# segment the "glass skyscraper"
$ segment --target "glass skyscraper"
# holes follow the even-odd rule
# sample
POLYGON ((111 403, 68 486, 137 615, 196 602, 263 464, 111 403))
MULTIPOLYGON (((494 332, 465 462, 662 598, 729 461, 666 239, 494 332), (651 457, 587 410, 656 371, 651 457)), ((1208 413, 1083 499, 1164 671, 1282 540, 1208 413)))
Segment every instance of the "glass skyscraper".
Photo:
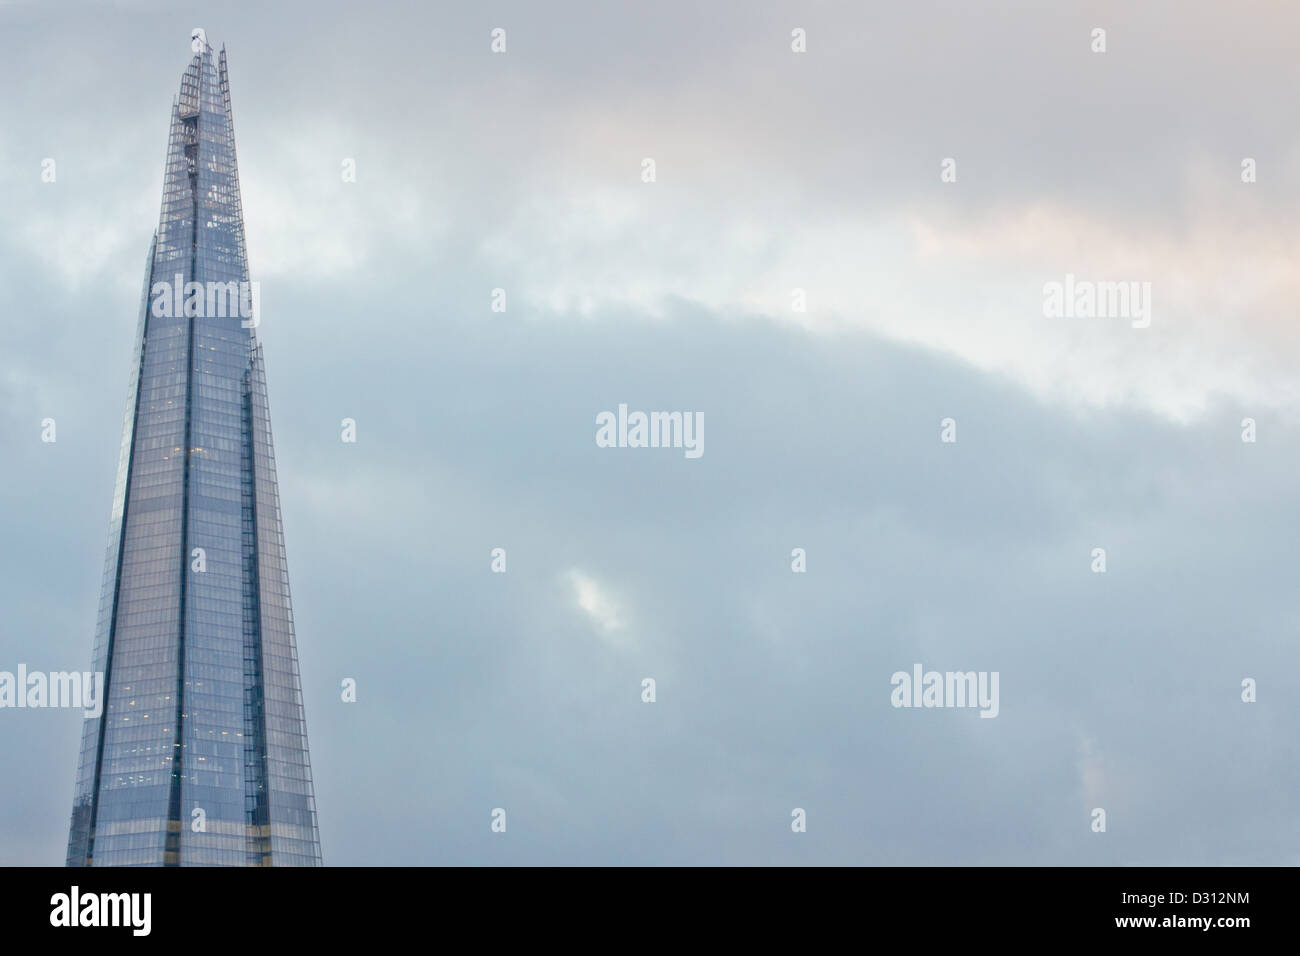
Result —
POLYGON ((321 859, 296 650, 261 345, 250 291, 225 49, 215 58, 201 30, 193 32, 192 56, 173 106, 160 217, 148 258, 131 374, 94 650, 94 666, 107 683, 103 716, 85 721, 67 854, 67 865, 320 865, 321 859))

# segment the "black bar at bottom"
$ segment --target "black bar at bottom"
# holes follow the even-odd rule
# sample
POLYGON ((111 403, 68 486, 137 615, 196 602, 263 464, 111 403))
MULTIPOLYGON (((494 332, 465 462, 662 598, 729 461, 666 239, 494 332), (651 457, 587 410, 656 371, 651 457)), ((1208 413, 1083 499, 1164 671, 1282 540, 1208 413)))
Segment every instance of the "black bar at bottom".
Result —
POLYGON ((643 869, 548 869, 330 868, 318 869, 10 869, 0 904, 7 941, 35 936, 84 944, 111 938, 133 945, 154 942, 222 948, 224 939, 243 948, 275 943, 373 943, 430 930, 452 943, 465 930, 472 940, 497 940, 518 932, 536 943, 589 939, 604 946, 677 945, 703 936, 768 943, 828 940, 843 933, 864 942, 902 935, 921 943, 1108 937, 1183 944, 1194 937, 1229 944, 1257 930, 1285 931, 1295 871, 1283 868, 830 868, 769 870, 755 868, 643 869))

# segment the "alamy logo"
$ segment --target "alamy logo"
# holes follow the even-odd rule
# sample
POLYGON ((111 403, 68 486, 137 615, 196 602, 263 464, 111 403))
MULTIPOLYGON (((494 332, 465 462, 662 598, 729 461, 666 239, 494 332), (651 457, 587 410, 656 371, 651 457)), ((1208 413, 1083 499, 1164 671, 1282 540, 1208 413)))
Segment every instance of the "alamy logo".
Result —
POLYGON ((627 404, 619 404, 617 416, 611 411, 602 411, 596 417, 597 430, 595 440, 597 446, 603 448, 615 447, 624 448, 684 448, 686 458, 700 458, 703 453, 703 412, 627 412, 627 404))
POLYGON ((151 893, 92 893, 81 895, 78 886, 73 885, 68 893, 58 893, 51 897, 50 924, 55 927, 131 927, 135 936, 149 936, 151 929, 151 893))
POLYGON ((1134 328, 1147 328, 1151 323, 1151 283, 1134 281, 1104 281, 1076 280, 1074 273, 1067 273, 1064 282, 1050 281, 1043 285, 1043 315, 1049 318, 1128 318, 1134 328))
POLYGON ((899 670, 891 676, 891 703, 894 708, 922 707, 927 708, 981 708, 980 718, 995 718, 999 712, 999 672, 924 672, 921 663, 915 663, 911 674, 899 670))
POLYGON ((86 717, 100 717, 103 709, 104 677, 103 672, 29 672, 25 664, 19 664, 17 672, 0 671, 0 707, 33 708, 81 708, 86 717))
POLYGON ((256 328, 260 322, 260 284, 255 281, 225 282, 209 281, 205 283, 185 282, 182 274, 175 274, 175 283, 164 281, 154 283, 149 292, 152 298, 151 311, 153 316, 163 318, 187 316, 209 318, 240 317, 243 328, 256 328))

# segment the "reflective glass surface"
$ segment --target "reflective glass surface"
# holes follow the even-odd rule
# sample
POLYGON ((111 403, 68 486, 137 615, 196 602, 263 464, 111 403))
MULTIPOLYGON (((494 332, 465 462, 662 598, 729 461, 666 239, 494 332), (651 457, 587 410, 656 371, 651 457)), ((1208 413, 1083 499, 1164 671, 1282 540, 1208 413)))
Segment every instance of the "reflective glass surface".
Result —
POLYGON ((85 721, 67 857, 68 865, 317 865, 321 863, 261 347, 254 329, 243 327, 236 294, 231 309, 214 309, 209 284, 248 282, 248 273, 225 53, 206 50, 192 58, 173 108, 160 220, 148 261, 130 383, 93 658, 109 685, 102 718, 85 721), (155 308, 159 283, 181 288, 181 309, 155 308), (200 282, 202 304, 186 309, 184 283, 200 282))

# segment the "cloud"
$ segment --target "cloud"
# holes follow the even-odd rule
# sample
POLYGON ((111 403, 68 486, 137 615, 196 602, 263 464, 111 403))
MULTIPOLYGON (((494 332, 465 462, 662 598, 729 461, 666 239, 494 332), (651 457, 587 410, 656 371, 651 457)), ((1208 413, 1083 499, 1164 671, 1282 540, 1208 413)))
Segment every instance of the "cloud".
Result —
MULTIPOLYGON (((478 11, 441 5, 221 9, 177 23, 89 4, 73 22, 24 4, 0 14, 0 84, 25 93, 0 102, 0 324, 1 447, 0 668, 84 669, 94 624, 144 255, 157 218, 169 105, 195 22, 229 45, 252 278, 266 281, 265 341, 295 625, 327 863, 1283 863, 1300 859, 1292 821, 1300 793, 1294 588, 1300 412, 1295 391, 1299 134, 1288 116, 1297 11, 1258 4, 1227 20, 1212 3, 1111 4, 1106 57, 1087 53, 1092 17, 1014 1, 996 18, 963 4, 809 9, 809 54, 791 55, 787 13, 723 0, 684 19, 667 6, 503 4, 511 52, 494 58, 478 11), (711 443, 704 459, 594 447, 593 415, 622 403, 707 413, 711 443), (1000 716, 890 708, 889 674, 918 660, 936 668, 1000 672, 1000 716), (1043 317, 1042 286, 1065 275, 1153 282, 1152 328, 1043 317), (1108 834, 1093 835, 1079 801, 1108 808, 1108 834), (508 808, 511 839, 492 837, 487 812, 508 808), (364 707, 339 703, 342 677, 357 678, 364 707), (790 840, 789 812, 808 809, 810 832, 790 840), (1241 677, 1260 679, 1260 703, 1240 702, 1241 677), (1238 181, 1244 155, 1259 159, 1259 183, 1238 181), (38 182, 45 155, 58 158, 58 183, 38 182), (58 444, 39 442, 44 416, 58 418, 58 444), (938 181, 944 156, 958 158, 958 182, 938 181), (1241 417, 1258 419, 1258 443, 1240 441, 1241 417), (1107 574, 1088 571, 1095 546, 1108 548, 1107 574), (807 549, 808 573, 790 572, 791 548, 807 549), (509 573, 491 573, 494 547, 509 550, 509 573), (357 419, 358 443, 340 442, 341 419, 357 419), (340 182, 342 158, 358 159, 357 183, 340 182), (639 182, 644 156, 657 159, 658 182, 639 182), (958 420, 958 443, 938 441, 947 416, 958 420), (508 290, 508 312, 489 311, 495 287, 508 290), (657 703, 640 701, 645 676, 657 679, 657 703)), ((0 863, 61 863, 80 728, 73 714, 0 712, 0 766, 23 766, 0 794, 0 863)))
POLYGON ((1079 769, 1080 787, 1085 805, 1088 810, 1097 807, 1105 807, 1105 771, 1103 758, 1096 750, 1095 740, 1082 734, 1079 739, 1079 769))
POLYGON ((577 569, 571 569, 566 576, 572 591, 573 600, 603 636, 611 639, 626 628, 621 608, 594 577, 577 569))

